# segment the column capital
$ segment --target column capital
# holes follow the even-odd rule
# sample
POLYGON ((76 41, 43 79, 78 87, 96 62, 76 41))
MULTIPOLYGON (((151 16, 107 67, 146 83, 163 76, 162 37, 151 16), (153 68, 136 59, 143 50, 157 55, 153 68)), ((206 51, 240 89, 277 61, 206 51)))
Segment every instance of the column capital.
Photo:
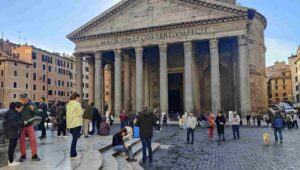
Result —
POLYGON ((120 58, 121 56, 122 50, 120 49, 115 49, 114 51, 115 57, 116 57, 120 58))
POLYGON ((248 36, 246 35, 241 35, 239 36, 238 37, 238 42, 239 46, 242 46, 247 45, 248 40, 248 36))
POLYGON ((210 49, 217 49, 218 48, 218 44, 219 40, 215 38, 209 40, 210 45, 210 49))
POLYGON ((73 53, 73 57, 74 55, 76 59, 81 59, 82 60, 83 55, 84 57, 84 53, 73 53))
POLYGON ((144 48, 142 47, 135 47, 136 58, 138 55, 138 57, 142 56, 144 48))
POLYGON ((103 52, 102 51, 99 51, 95 52, 95 60, 102 60, 103 52))
POLYGON ((193 44, 191 41, 186 41, 188 42, 184 42, 183 45, 184 45, 184 49, 191 50, 192 50, 193 44))
POLYGON ((159 44, 159 48, 160 52, 162 52, 167 53, 167 49, 168 45, 166 44, 159 44))

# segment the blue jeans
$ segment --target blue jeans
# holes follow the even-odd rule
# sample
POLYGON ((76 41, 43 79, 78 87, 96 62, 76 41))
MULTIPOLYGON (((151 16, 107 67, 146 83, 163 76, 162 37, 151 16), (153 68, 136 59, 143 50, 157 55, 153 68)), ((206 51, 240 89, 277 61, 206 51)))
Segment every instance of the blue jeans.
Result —
POLYGON ((129 156, 132 160, 133 156, 133 153, 131 148, 130 146, 127 150, 125 147, 126 146, 120 145, 116 146, 114 146, 113 149, 114 151, 119 152, 124 152, 129 155, 129 156))
POLYGON ((126 121, 121 121, 121 129, 126 127, 127 123, 126 121))
POLYGON ((72 129, 71 127, 70 132, 72 135, 73 136, 71 145, 70 156, 72 157, 76 157, 77 155, 76 147, 79 136, 80 138, 81 126, 73 128, 72 129))
POLYGON ((97 126, 98 122, 97 120, 93 120, 92 123, 93 131, 92 129, 92 134, 96 134, 97 136, 98 132, 98 124, 97 126))
POLYGON ((278 141, 278 137, 277 133, 279 133, 280 141, 284 140, 283 139, 282 132, 282 128, 274 128, 274 131, 275 141, 278 141))
POLYGON ((146 163, 147 157, 147 150, 148 148, 149 162, 152 163, 153 159, 152 155, 152 151, 151 138, 147 138, 145 139, 141 139, 142 143, 143 155, 142 162, 145 163, 146 163))
POLYGON ((187 143, 191 142, 190 141, 190 135, 192 139, 191 140, 192 145, 194 142, 194 133, 195 129, 189 128, 187 128, 187 143))
POLYGON ((234 139, 236 139, 237 136, 238 140, 240 138, 239 129, 239 125, 232 125, 232 127, 234 139))

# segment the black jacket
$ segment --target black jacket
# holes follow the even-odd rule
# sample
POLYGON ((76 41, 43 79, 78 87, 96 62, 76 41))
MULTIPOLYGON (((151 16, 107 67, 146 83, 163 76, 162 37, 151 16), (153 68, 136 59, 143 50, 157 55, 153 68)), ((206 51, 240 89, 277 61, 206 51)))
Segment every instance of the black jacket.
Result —
POLYGON ((219 117, 218 115, 216 118, 216 122, 215 120, 217 127, 224 127, 226 123, 226 118, 223 116, 219 117), (223 123, 223 125, 219 124, 222 123, 223 123))
POLYGON ((20 128, 25 125, 24 124, 21 120, 20 114, 15 110, 9 109, 11 110, 8 110, 4 117, 5 121, 4 125, 5 135, 8 139, 17 139, 19 138, 20 128))
POLYGON ((124 142, 123 137, 121 133, 122 132, 120 132, 116 133, 113 137, 112 146, 114 147, 115 146, 124 145, 124 142))
POLYGON ((95 121, 100 121, 101 119, 101 117, 99 111, 96 107, 92 107, 92 120, 95 121))
POLYGON ((153 126, 157 125, 156 124, 156 122, 154 114, 152 112, 144 111, 138 117, 136 124, 136 126, 140 127, 140 137, 141 139, 145 139, 152 138, 153 136, 153 126))

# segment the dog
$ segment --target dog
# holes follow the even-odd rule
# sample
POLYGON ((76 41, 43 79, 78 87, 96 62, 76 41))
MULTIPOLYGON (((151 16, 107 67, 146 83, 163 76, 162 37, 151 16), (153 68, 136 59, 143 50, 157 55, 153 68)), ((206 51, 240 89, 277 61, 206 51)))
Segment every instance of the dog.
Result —
POLYGON ((264 133, 263 136, 263 140, 265 145, 269 145, 270 143, 270 134, 268 133, 264 133))

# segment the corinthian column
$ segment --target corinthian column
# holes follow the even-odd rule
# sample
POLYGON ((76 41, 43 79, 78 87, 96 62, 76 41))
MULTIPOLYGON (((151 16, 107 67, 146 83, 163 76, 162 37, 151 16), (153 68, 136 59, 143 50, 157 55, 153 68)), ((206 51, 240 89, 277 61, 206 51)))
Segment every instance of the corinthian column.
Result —
POLYGON ((218 44, 218 40, 216 39, 211 39, 210 42, 210 56, 211 80, 211 86, 212 112, 217 113, 221 108, 221 103, 220 86, 220 80, 219 61, 219 57, 218 44))
POLYGON ((123 101, 124 105, 124 110, 125 108, 126 112, 128 112, 130 108, 130 103, 131 99, 130 96, 131 96, 130 89, 131 91, 130 82, 130 60, 128 54, 125 54, 124 59, 124 103, 123 101))
POLYGON ((250 83, 249 64, 249 53, 247 43, 247 37, 244 35, 238 37, 239 51, 239 74, 240 94, 240 107, 242 116, 244 116, 251 111, 251 102, 250 87, 250 83))
POLYGON ((140 48, 135 48, 136 58, 136 111, 137 113, 141 111, 142 111, 143 103, 143 47, 138 47, 140 48))
POLYGON ((78 53, 75 54, 76 58, 76 76, 75 74, 76 82, 76 91, 80 96, 81 100, 82 100, 84 96, 83 95, 83 88, 82 84, 83 80, 82 67, 82 55, 78 53))
POLYGON ((160 75, 160 108, 161 112, 164 112, 168 114, 168 72, 167 55, 167 44, 162 44, 164 45, 159 45, 160 57, 160 61, 159 59, 160 65, 160 69, 159 67, 160 75))
POLYGON ((115 72, 114 70, 115 77, 114 75, 115 80, 114 82, 115 86, 114 103, 114 111, 117 116, 120 114, 121 110, 121 50, 115 50, 114 53, 115 57, 115 61, 114 66, 115 64, 115 72))
POLYGON ((95 70, 94 74, 96 75, 95 78, 95 92, 94 90, 95 98, 95 107, 99 110, 100 114, 103 114, 103 83, 102 64, 102 52, 99 52, 95 53, 95 70))
POLYGON ((192 51, 192 42, 185 42, 184 45, 184 100, 185 112, 193 112, 194 110, 194 106, 192 88, 192 66, 193 62, 192 51))

